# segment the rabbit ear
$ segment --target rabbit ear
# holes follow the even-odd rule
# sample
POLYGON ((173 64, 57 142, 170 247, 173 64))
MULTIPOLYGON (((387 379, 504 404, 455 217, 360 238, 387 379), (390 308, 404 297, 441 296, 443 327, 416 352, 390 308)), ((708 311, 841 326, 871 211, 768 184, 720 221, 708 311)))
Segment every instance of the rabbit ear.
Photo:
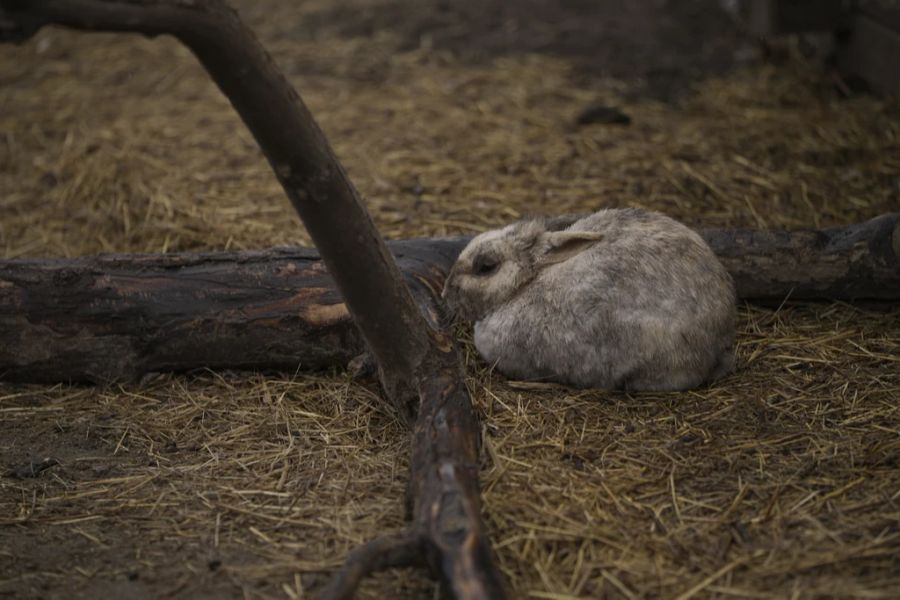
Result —
POLYGON ((579 254, 604 238, 602 233, 589 231, 567 231, 548 232, 542 235, 542 243, 538 245, 538 251, 537 262, 542 266, 560 263, 579 254))
POLYGON ((518 252, 533 255, 535 254, 535 248, 543 238, 546 231, 544 224, 535 220, 522 223, 512 238, 514 246, 518 252))

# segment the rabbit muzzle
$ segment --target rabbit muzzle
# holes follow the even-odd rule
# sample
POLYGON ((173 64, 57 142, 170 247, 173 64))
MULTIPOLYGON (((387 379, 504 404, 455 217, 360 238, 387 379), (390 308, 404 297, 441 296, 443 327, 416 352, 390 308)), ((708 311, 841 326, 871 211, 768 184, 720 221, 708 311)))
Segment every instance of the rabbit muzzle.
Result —
POLYGON ((459 287, 452 271, 446 282, 441 295, 446 311, 448 319, 452 322, 456 322, 460 319, 471 320, 473 312, 467 304, 465 300, 465 296, 461 291, 459 287))

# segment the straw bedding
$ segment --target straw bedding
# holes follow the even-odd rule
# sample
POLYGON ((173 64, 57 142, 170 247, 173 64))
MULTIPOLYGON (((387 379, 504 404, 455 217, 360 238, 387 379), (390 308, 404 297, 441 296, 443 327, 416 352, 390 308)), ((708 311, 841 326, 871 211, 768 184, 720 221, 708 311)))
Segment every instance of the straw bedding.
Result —
MULTIPOLYGON (((780 49, 780 61, 747 61, 747 44, 713 8, 693 1, 687 15, 667 3, 573 3, 564 8, 550 2, 303 2, 266 1, 237 3, 316 115, 387 238, 480 232, 526 214, 586 211, 603 206, 642 206, 708 226, 820 227, 862 220, 900 206, 900 105, 897 98, 843 97, 793 40, 780 49), (576 116, 591 105, 616 106, 632 124, 575 126, 576 116)), ((600 597, 896 597, 900 581, 900 308, 882 305, 792 304, 740 307, 737 372, 711 387, 678 394, 629 394, 512 383, 482 364, 461 327, 468 385, 483 419, 483 504, 496 555, 514 596, 552 599, 600 597)), ((409 444, 405 427, 383 410, 375 383, 353 381, 339 369, 325 374, 211 373, 154 376, 136 384, 93 387, 0 385, 0 523, 0 597, 309 597, 355 544, 402 527, 409 444), (49 457, 59 462, 36 477, 20 479, 22 465, 49 457)), ((47 29, 20 47, 0 47, 0 254, 5 258, 260 247, 310 243, 254 142, 188 51, 170 40, 47 29)), ((360 597, 431 598, 436 586, 416 571, 391 571, 367 581, 360 597)))

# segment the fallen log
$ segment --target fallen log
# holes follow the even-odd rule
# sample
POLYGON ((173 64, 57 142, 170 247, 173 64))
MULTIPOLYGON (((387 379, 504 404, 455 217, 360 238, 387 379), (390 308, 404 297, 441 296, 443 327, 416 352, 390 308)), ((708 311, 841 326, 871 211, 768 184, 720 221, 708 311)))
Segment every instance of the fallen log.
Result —
POLYGON ((861 223, 820 230, 802 230, 796 231, 729 229, 704 230, 700 232, 733 277, 739 298, 766 303, 781 302, 788 298, 795 300, 900 300, 900 213, 888 213, 861 223))
MULTIPOLYGON (((263 251, 154 255, 106 255, 63 260, 36 259, 0 261, 0 379, 41 382, 74 381, 97 382, 133 380, 147 373, 199 369, 267 369, 291 372, 345 365, 366 347, 335 284, 314 249, 282 248, 263 251)), ((739 296, 747 300, 778 304, 787 299, 900 300, 900 213, 892 213, 862 223, 818 231, 776 231, 709 229, 701 231, 734 278, 739 296)), ((468 238, 442 240, 422 239, 388 243, 419 308, 434 328, 440 319, 435 301, 447 272, 468 238)))
MULTIPOLYGON (((36 382, 68 381, 94 383, 135 380, 148 373, 191 370, 201 368, 293 371, 343 366, 367 348, 342 296, 315 249, 279 248, 262 251, 151 255, 104 255, 66 260, 20 260, 0 262, 0 379, 36 382)), ((444 265, 451 263, 458 249, 453 241, 397 251, 398 262, 416 301, 432 324, 439 323, 432 290, 441 289, 444 265)))

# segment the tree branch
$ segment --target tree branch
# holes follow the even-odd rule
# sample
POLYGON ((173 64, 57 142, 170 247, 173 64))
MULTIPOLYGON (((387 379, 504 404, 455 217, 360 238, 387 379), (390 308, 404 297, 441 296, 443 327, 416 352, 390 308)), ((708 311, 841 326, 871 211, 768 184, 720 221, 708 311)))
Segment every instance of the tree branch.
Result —
POLYGON ((261 146, 283 188, 302 219, 375 357, 387 395, 408 414, 418 401, 416 376, 420 361, 436 349, 393 260, 387 250, 359 196, 308 109, 238 14, 220 0, 151 0, 144 2, 117 0, 0 0, 8 19, 24 21, 31 30, 35 23, 64 25, 76 29, 135 32, 147 35, 172 34, 190 48, 231 102, 261 146))
POLYGON ((423 552, 423 542, 417 534, 407 532, 397 535, 383 536, 370 541, 352 550, 343 565, 334 575, 328 585, 321 589, 317 597, 321 600, 342 600, 352 598, 362 579, 375 572, 393 567, 417 565, 424 567, 423 552))
MULTIPOLYGON (((427 324, 361 200, 307 108, 251 32, 223 0, 0 0, 0 36, 19 42, 43 25, 53 23, 81 29, 174 35, 194 52, 254 135, 311 236, 348 309, 376 360, 382 384, 389 399, 404 412, 411 413, 419 406, 419 424, 437 411, 456 438, 455 446, 477 448, 480 428, 469 419, 455 421, 457 414, 471 414, 470 397, 464 392, 453 339, 427 324), (450 382, 459 392, 449 397, 433 385, 435 381, 450 382)), ((477 470, 459 469, 454 478, 442 481, 443 487, 419 487, 413 503, 427 525, 419 528, 435 551, 431 564, 435 575, 460 598, 501 598, 504 592, 480 521, 477 470), (457 546, 426 537, 446 531, 442 514, 455 514, 455 506, 444 503, 465 497, 466 517, 454 522, 455 531, 463 533, 469 545, 457 546)), ((443 440, 427 438, 413 442, 413 464, 420 464, 432 481, 457 462, 471 464, 472 456, 444 456, 438 449, 448 445, 443 440), (420 454, 435 458, 431 463, 418 460, 420 454)))

